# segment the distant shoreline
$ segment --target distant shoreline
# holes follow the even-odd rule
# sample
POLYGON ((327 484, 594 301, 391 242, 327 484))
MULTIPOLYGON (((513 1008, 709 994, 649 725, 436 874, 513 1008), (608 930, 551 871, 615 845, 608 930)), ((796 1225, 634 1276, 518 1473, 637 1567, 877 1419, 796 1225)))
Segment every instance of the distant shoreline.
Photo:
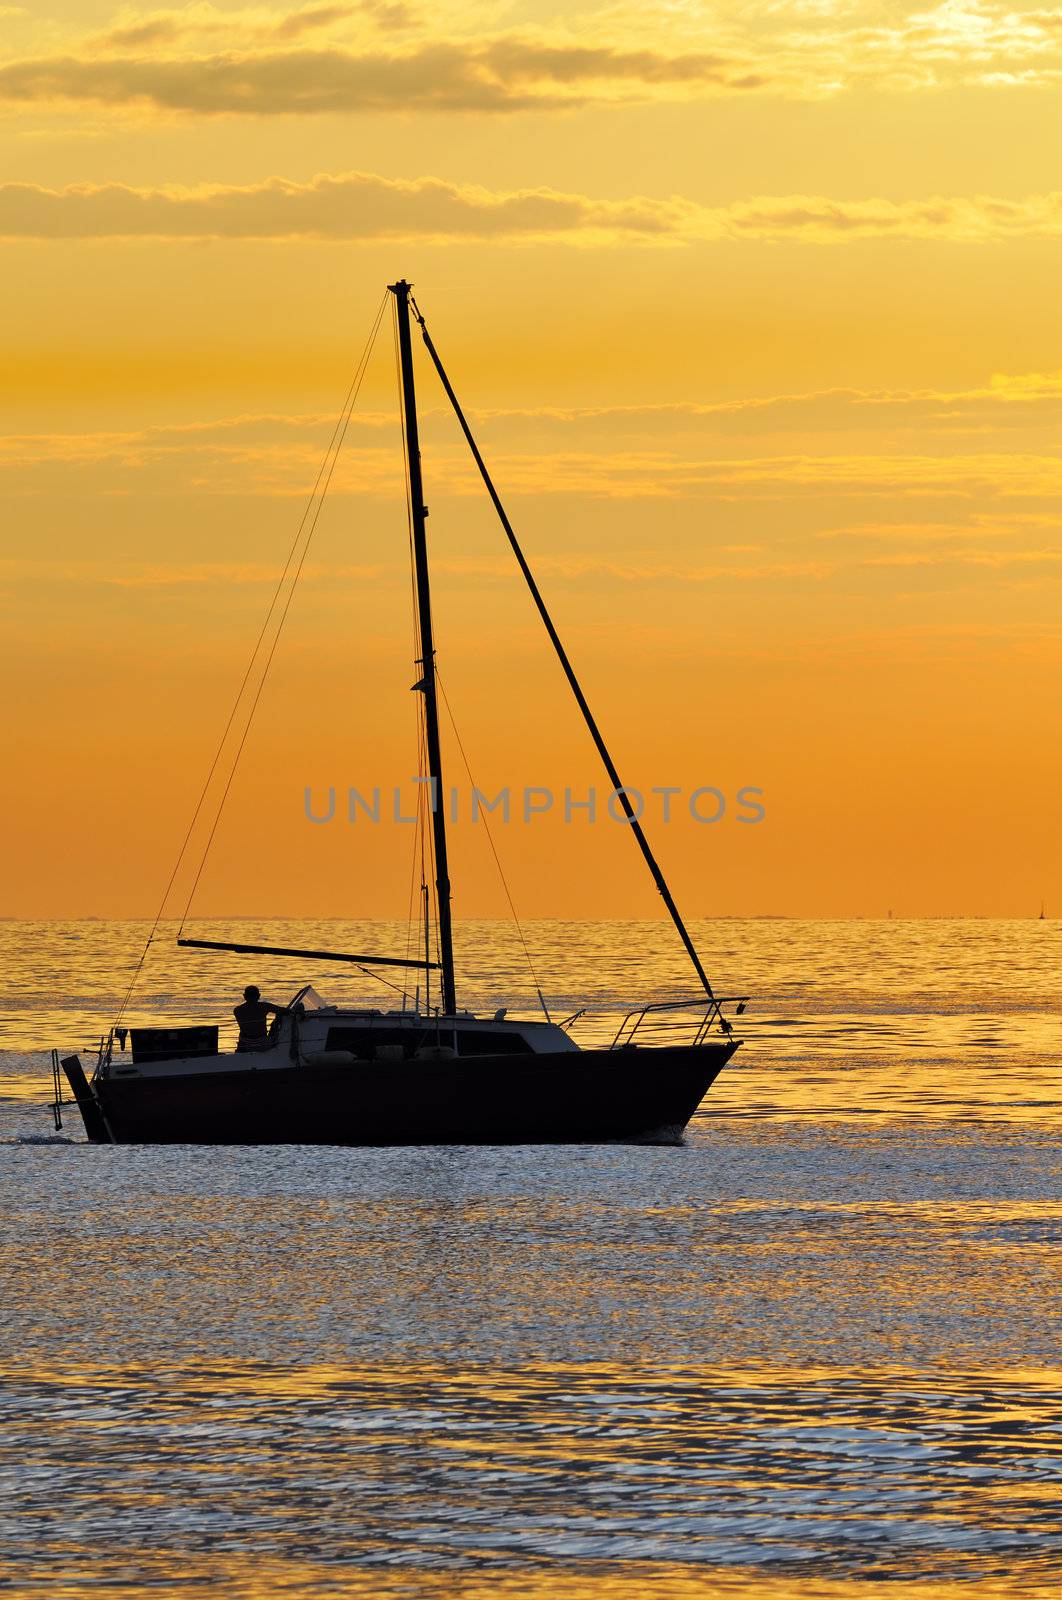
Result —
MULTIPOLYGON (((949 913, 824 915, 792 913, 748 913, 689 914, 688 920, 699 922, 784 921, 834 923, 895 922, 1049 922, 1056 919, 1034 912, 1023 914, 949 913)), ((221 913, 196 918, 196 923, 294 923, 313 922, 339 925, 366 922, 405 922, 405 917, 384 915, 344 916, 308 912, 303 914, 221 913)), ((131 923, 151 924, 151 915, 107 916, 76 914, 20 915, 0 914, 0 923, 94 923, 104 925, 131 923)), ((521 920, 528 923, 594 924, 623 922, 666 925, 667 917, 606 915, 592 916, 542 916, 526 915, 521 920)), ((455 924, 512 920, 504 914, 455 917, 455 924)), ((177 919, 166 919, 162 926, 177 919)))

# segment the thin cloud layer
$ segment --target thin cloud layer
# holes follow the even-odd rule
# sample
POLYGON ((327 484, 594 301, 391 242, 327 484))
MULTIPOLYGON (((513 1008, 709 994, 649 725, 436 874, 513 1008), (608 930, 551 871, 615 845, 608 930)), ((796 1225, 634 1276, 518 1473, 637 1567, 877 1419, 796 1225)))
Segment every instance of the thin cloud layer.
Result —
MULTIPOLYGON (((605 408, 567 413, 475 413, 496 474, 508 494, 574 494, 596 498, 705 498, 717 501, 772 502, 811 498, 946 501, 964 508, 960 520, 965 539, 985 502, 1026 502, 1019 517, 1008 516, 1047 540, 1058 530, 1054 507, 1062 496, 1062 459, 1055 443, 1062 402, 1060 374, 997 376, 986 386, 960 392, 824 390, 818 394, 755 397, 739 402, 605 408), (936 416, 958 420, 959 436, 916 451, 914 437, 928 437, 926 421, 936 416), (739 443, 728 437, 728 421, 738 416, 751 426, 739 443), (882 427, 884 413, 901 420, 908 437, 897 446, 895 426, 882 427), (1025 421, 1029 431, 1016 451, 1008 431, 1025 421), (963 423, 973 420, 979 439, 964 438, 963 423), (538 421, 554 430, 549 441, 535 433, 538 421)), ((315 475, 331 419, 320 414, 245 416, 119 432, 8 435, 0 441, 0 470, 7 485, 30 493, 68 477, 127 483, 133 473, 144 483, 187 486, 215 494, 245 493, 252 473, 255 493, 300 497, 315 475)), ((396 494, 399 477, 392 448, 380 439, 396 422, 385 410, 359 414, 334 482, 337 493, 396 494)), ((463 453, 456 453, 440 413, 429 407, 423 418, 432 456, 432 479, 442 494, 478 494, 478 481, 463 453)), ((881 529, 873 516, 855 529, 863 536, 881 529)), ((922 548, 927 530, 907 528, 922 548)))
MULTIPOLYGON (((914 549, 881 555, 851 549, 825 559, 795 553, 789 557, 670 563, 635 552, 622 559, 538 555, 535 568, 555 589, 578 588, 600 591, 603 585, 687 589, 691 586, 775 582, 804 578, 819 582, 847 573, 918 568, 980 571, 994 574, 1013 569, 1036 569, 1040 579, 1058 579, 1062 551, 1055 548, 1013 548, 994 550, 972 547, 914 549)), ((229 562, 147 563, 117 568, 108 562, 44 560, 0 561, 0 579, 26 586, 34 584, 138 590, 209 588, 228 593, 235 587, 274 588, 280 573, 274 564, 229 562)), ((310 563, 303 568, 300 583, 333 591, 337 585, 405 587, 404 573, 380 563, 310 563)), ((511 562, 435 562, 435 571, 475 587, 511 584, 514 574, 511 562)))
MULTIPOLYGON (((1003 443, 1014 428, 1045 431, 1052 437, 1062 421, 1062 372, 993 375, 985 384, 962 390, 886 390, 833 389, 732 399, 564 408, 467 408, 484 436, 508 449, 516 439, 537 459, 543 452, 543 439, 597 441, 603 436, 621 441, 625 451, 632 440, 655 452, 665 439, 676 458, 679 447, 703 460, 710 451, 728 454, 730 434, 759 435, 765 442, 798 434, 819 441, 865 433, 860 455, 870 455, 874 442, 887 454, 894 433, 957 435, 965 446, 969 436, 1000 434, 1003 443)), ((259 459, 267 455, 316 461, 335 423, 335 415, 327 412, 285 413, 265 412, 109 431, 8 433, 0 437, 0 466, 58 463, 81 464, 108 462, 127 465, 206 454, 219 459, 259 459)), ((355 411, 351 417, 352 443, 374 450, 378 436, 396 428, 397 409, 355 411)), ((452 417, 448 406, 426 404, 419 411, 429 437, 441 425, 448 434, 452 417)), ((551 457, 556 447, 552 441, 545 449, 551 457)))
POLYGON ((57 191, 30 184, 0 184, 0 236, 11 238, 110 238, 121 237, 357 240, 432 236, 437 239, 556 237, 598 233, 609 238, 622 234, 664 238, 676 236, 688 207, 682 202, 644 199, 606 202, 545 189, 499 192, 427 178, 405 182, 357 172, 293 183, 277 178, 246 187, 212 186, 192 190, 140 189, 118 184, 73 186, 57 191))
POLYGON ((897 202, 875 198, 847 201, 804 195, 750 198, 724 207, 705 207, 680 197, 657 198, 636 196, 614 202, 545 188, 499 191, 427 177, 402 181, 362 172, 318 176, 302 184, 275 177, 251 186, 206 185, 194 189, 140 188, 118 184, 74 185, 59 190, 28 183, 0 184, 0 237, 11 239, 165 238, 170 239, 347 240, 427 238, 443 242, 483 239, 613 244, 618 239, 677 245, 699 241, 798 240, 824 245, 860 239, 926 239, 964 243, 1062 233, 1062 190, 1010 200, 986 195, 897 202))

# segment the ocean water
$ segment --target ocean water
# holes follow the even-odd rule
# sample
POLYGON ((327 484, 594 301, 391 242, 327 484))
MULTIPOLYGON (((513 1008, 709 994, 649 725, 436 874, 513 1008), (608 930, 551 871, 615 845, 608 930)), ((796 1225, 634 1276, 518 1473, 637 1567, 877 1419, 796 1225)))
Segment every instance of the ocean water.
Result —
MULTIPOLYGON (((703 1105, 683 1148, 309 1149, 89 1147, 72 1108, 54 1133, 47 1049, 86 1047, 112 1019, 145 930, 135 923, 0 924, 0 1591, 21 1596, 393 1597, 812 1600, 1062 1596, 1062 1079, 1062 930, 1053 921, 726 922, 703 922, 694 931, 723 992, 751 995, 742 1048, 703 1105)), ((692 992, 666 925, 543 922, 526 931, 553 1014, 590 1010, 574 1027, 584 1043, 609 1037, 628 1004, 692 992)), ((246 981, 281 1001, 309 977, 326 996, 389 1005, 385 990, 348 969, 178 952, 163 929, 137 988, 131 1019, 225 1020, 246 981)), ((538 1004, 517 943, 504 925, 472 922, 457 929, 462 1002, 480 1010, 538 1004)), ((372 950, 404 948, 404 925, 241 922, 200 926, 203 936, 372 950)))

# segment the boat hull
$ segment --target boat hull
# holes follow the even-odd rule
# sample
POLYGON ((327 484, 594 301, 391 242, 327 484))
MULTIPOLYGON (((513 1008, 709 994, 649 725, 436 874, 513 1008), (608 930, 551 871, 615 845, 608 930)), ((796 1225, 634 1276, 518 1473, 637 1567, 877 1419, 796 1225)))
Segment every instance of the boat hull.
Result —
POLYGON ((694 1046, 579 1051, 391 1063, 326 1064, 209 1070, 183 1075, 97 1079, 93 1089, 114 1143, 281 1145, 443 1145, 637 1141, 675 1143, 738 1043, 727 1040, 694 1046))

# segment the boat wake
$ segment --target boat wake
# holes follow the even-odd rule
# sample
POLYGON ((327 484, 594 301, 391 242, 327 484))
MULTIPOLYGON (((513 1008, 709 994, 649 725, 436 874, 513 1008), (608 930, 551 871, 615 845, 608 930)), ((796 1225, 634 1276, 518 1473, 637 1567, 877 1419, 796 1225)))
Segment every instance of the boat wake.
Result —
POLYGON ((53 1145, 70 1146, 81 1142, 59 1134, 47 1136, 23 1136, 5 1139, 0 1139, 0 1145, 18 1146, 27 1145, 33 1146, 40 1145, 53 1145))

